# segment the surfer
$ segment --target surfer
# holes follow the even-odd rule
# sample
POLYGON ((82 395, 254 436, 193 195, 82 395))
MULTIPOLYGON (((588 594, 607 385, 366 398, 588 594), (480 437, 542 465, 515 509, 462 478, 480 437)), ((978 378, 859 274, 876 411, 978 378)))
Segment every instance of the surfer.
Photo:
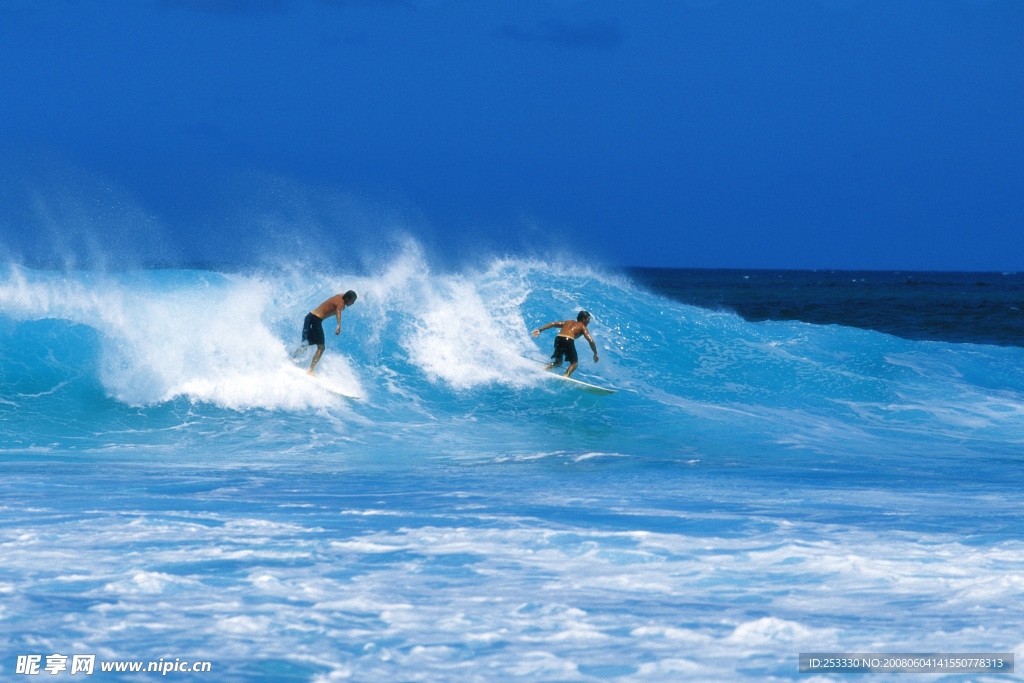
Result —
POLYGON ((560 327, 560 330, 554 341, 554 350, 551 357, 552 361, 545 366, 545 370, 561 366, 564 359, 570 360, 570 364, 563 377, 570 377, 578 366, 578 357, 575 345, 576 338, 583 335, 589 343, 592 350, 595 364, 599 361, 596 345, 588 332, 587 325, 592 317, 586 310, 580 310, 576 320, 571 320, 551 322, 532 332, 533 337, 538 337, 541 331, 554 327, 560 327))
POLYGON ((339 335, 341 330, 341 312, 356 301, 357 296, 354 291, 350 290, 342 294, 338 294, 325 301, 305 317, 302 333, 303 345, 293 353, 293 357, 297 357, 308 344, 318 346, 308 371, 308 375, 315 375, 314 370, 325 349, 325 336, 322 325, 323 320, 334 314, 338 320, 335 335, 339 335))

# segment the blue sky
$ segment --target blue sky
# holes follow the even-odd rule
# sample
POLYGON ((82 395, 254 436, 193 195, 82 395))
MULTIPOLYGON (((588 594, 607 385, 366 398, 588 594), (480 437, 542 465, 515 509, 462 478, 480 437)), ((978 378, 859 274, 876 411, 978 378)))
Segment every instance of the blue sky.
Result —
POLYGON ((0 218, 5 251, 18 258, 42 258, 121 247, 147 258, 228 261, 293 249, 365 250, 397 230, 411 233, 430 249, 456 261, 474 253, 572 253, 603 264, 694 267, 1024 270, 1024 3, 1014 0, 686 0, 631 3, 570 0, 137 0, 118 2, 0 0, 0 218))

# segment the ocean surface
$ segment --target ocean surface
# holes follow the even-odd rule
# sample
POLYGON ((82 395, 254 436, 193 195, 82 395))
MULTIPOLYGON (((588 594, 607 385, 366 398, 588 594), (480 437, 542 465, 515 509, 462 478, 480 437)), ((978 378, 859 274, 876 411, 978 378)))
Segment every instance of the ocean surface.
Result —
MULTIPOLYGON (((1024 278, 1019 274, 578 270, 556 261, 501 259, 463 270, 438 270, 413 248, 365 271, 158 269, 114 272, 0 268, 0 679, 156 681, 847 681, 850 676, 798 674, 800 652, 1024 652, 1024 278), (544 323, 573 317, 580 308, 590 310, 600 363, 581 341, 579 378, 619 389, 612 397, 584 394, 541 372, 556 333, 529 334, 544 323), (298 371, 291 361, 305 314, 327 297, 351 288, 361 295, 334 336, 331 322, 320 375, 359 399, 340 398, 298 371), (209 673, 100 673, 101 662, 210 662, 209 673), (68 670, 19 675, 32 656, 68 656, 68 670), (95 655, 95 675, 70 674, 74 655, 95 655)), ((870 680, 1008 680, 1007 676, 902 675, 870 680)))

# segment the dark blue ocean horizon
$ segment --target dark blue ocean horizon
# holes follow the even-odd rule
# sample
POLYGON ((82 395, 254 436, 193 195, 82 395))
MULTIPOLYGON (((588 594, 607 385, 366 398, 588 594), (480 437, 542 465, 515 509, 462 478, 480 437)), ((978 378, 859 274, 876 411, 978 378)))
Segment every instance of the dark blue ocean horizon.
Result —
POLYGON ((835 324, 879 331, 912 340, 1024 346, 1024 272, 968 272, 950 271, 802 270, 653 268, 633 267, 625 270, 638 282, 660 294, 691 305, 733 311, 752 322, 793 320, 817 324, 835 324))

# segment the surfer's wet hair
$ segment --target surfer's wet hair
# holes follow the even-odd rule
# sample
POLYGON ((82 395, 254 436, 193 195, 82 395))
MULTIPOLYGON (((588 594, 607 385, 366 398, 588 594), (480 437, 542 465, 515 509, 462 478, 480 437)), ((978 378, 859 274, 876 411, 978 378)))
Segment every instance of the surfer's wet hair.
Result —
POLYGON ((590 313, 582 309, 577 316, 577 321, 581 322, 586 319, 590 319, 591 317, 590 313))
POLYGON ((355 302, 357 298, 357 294, 352 290, 350 290, 343 294, 342 298, 346 305, 350 305, 355 302))

